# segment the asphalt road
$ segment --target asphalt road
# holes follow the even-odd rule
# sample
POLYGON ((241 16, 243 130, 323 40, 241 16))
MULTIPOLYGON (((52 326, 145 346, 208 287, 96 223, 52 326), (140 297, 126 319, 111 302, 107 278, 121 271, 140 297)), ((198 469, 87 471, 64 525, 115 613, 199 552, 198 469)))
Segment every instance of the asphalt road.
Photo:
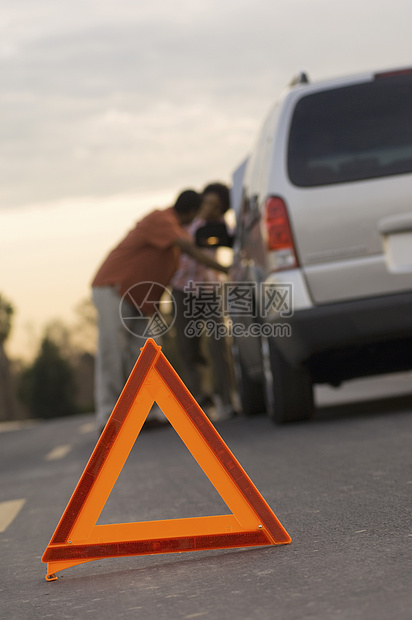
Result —
MULTIPOLYGON (((0 426, 0 548, 1 552, 0 619, 139 618, 146 620, 203 619, 358 620, 410 620, 412 616, 412 467, 412 395, 396 396, 399 387, 395 380, 387 394, 371 387, 353 393, 350 404, 338 403, 333 393, 319 391, 318 402, 322 405, 313 421, 276 428, 264 415, 216 422, 216 428, 292 537, 292 545, 107 559, 73 567, 59 573, 58 582, 45 582, 46 567, 40 559, 94 447, 97 438, 92 415, 44 422, 0 426)), ((98 523, 152 520, 228 513, 227 508, 170 426, 142 431, 102 513, 98 523)))

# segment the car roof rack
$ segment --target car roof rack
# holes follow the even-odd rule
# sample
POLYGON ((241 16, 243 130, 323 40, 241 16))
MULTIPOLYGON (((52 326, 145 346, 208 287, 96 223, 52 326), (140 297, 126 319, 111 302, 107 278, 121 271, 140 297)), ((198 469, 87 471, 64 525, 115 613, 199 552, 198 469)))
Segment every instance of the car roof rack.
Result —
POLYGON ((305 84, 309 83, 309 78, 306 71, 302 70, 292 79, 290 83, 290 87, 295 86, 301 84, 305 84))

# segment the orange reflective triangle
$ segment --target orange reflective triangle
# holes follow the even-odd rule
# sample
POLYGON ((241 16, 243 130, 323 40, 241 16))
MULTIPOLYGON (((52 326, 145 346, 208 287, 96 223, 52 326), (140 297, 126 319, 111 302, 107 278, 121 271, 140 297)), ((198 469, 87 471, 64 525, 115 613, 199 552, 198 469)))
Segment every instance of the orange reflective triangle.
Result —
POLYGON ((79 481, 42 558, 47 565, 47 580, 56 580, 55 572, 88 561, 112 557, 226 548, 282 544, 289 543, 291 539, 277 518, 167 360, 153 339, 148 339, 79 481), (229 515, 200 517, 120 524, 95 525, 136 440, 154 402, 158 404, 169 421, 231 511, 229 515))

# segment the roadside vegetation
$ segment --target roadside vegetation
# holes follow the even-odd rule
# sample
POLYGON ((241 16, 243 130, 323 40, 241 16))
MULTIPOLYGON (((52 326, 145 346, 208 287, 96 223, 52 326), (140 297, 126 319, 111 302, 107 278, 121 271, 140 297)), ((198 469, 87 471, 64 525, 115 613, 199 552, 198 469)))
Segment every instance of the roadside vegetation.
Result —
POLYGON ((82 301, 75 310, 75 321, 71 326, 57 319, 45 326, 35 346, 35 353, 32 360, 8 359, 5 345, 12 331, 15 312, 14 305, 0 292, 0 421, 4 421, 28 418, 51 418, 93 411, 93 385, 96 332, 96 323, 94 307, 92 301, 88 299, 82 301))

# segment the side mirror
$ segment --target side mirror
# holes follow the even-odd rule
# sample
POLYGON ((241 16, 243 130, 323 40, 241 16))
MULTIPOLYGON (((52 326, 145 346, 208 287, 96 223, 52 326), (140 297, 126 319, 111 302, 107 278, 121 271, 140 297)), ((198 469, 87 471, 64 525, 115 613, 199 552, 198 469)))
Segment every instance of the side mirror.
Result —
POLYGON ((208 223, 198 228, 195 233, 195 241, 196 245, 203 248, 228 247, 232 247, 233 243, 233 235, 230 234, 224 222, 214 222, 212 223, 208 223))

